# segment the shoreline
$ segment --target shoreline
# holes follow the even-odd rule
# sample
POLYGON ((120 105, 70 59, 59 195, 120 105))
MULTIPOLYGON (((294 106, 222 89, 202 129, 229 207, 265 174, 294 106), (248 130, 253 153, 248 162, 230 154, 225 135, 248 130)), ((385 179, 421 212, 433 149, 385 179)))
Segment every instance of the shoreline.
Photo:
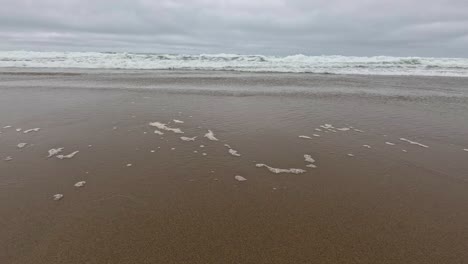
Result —
POLYGON ((95 73, 63 76, 0 74, 0 201, 0 260, 13 264, 36 263, 52 264, 59 263, 243 263, 273 264, 318 262, 329 263, 367 262, 372 263, 456 263, 467 259, 468 181, 466 160, 468 156, 468 106, 464 103, 466 88, 464 80, 438 78, 377 78, 281 75, 270 74, 168 73, 95 73), (299 94, 312 86, 322 89, 339 88, 331 97, 307 96, 299 94), (379 96, 354 96, 344 90, 358 91, 362 86, 379 91, 379 96), (420 94, 455 94, 463 99, 447 101, 442 95, 429 100, 420 94), (262 92, 276 88, 294 89, 297 96, 284 95, 284 90, 275 90, 273 96, 263 96, 262 92), (48 157, 50 149, 64 148, 60 154, 66 158, 48 157), (391 99, 390 93, 413 93, 410 101, 400 96, 391 99), (255 89, 256 96, 240 96, 243 88, 255 89), (189 94, 202 89, 218 92, 209 94, 189 94), (162 89, 176 89, 177 93, 162 93, 162 89), (218 96, 220 91, 228 91, 232 96, 218 96), (154 88, 136 91, 138 86, 154 88), (59 200, 54 200, 55 194, 62 194, 59 200))

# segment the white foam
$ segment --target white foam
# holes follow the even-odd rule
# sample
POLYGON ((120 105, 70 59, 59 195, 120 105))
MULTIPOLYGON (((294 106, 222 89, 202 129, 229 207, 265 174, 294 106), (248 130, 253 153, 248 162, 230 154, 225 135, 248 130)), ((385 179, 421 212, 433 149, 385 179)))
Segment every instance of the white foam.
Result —
POLYGON ((463 150, 468 152, 468 149, 463 149, 463 150))
POLYGON ((321 136, 317 134, 313 134, 314 137, 319 137, 321 136))
POLYGON ((342 131, 348 131, 351 129, 346 127, 345 127, 343 128, 337 128, 337 130, 342 131))
POLYGON ((205 146, 204 145, 200 145, 200 148, 204 148, 205 146))
POLYGON ((76 183, 73 185, 76 187, 83 187, 86 183, 86 181, 80 181, 76 183))
POLYGON ((184 121, 178 120, 176 119, 172 120, 176 123, 184 123, 184 121))
POLYGON ((8 125, 3 127, 5 129, 13 127, 9 125, 8 125))
POLYGON ((58 154, 62 152, 64 148, 62 146, 61 148, 57 148, 53 149, 55 148, 48 150, 48 154, 49 152, 48 158, 49 158, 58 154))
POLYGON ((209 70, 214 71, 225 70, 247 72, 276 72, 307 73, 356 74, 373 75, 417 75, 440 76, 468 76, 468 58, 403 57, 383 56, 342 56, 332 55, 310 56, 301 54, 286 56, 249 55, 229 54, 143 54, 123 52, 112 53, 96 52, 46 52, 24 51, 0 51, 0 67, 71 68, 79 68, 94 69, 99 68, 116 69, 144 69, 159 70, 163 69, 202 70, 209 70))
POLYGON ((352 129, 357 132, 363 133, 365 131, 358 129, 352 129))
POLYGON ((64 195, 62 194, 54 194, 53 196, 53 200, 56 201, 57 201, 63 198, 64 195))
POLYGON ((113 130, 116 130, 118 128, 115 126, 114 125, 113 130))
POLYGON ((406 153, 408 151, 404 149, 402 151, 406 153))
POLYGON ((10 161, 14 159, 10 156, 7 157, 3 160, 6 161, 10 161))
POLYGON ((16 131, 19 132, 23 129, 21 128, 17 128, 16 131))
POLYGON ((41 129, 39 128, 35 128, 31 129, 25 130, 22 132, 26 134, 27 133, 33 132, 37 132, 41 129))
POLYGON ((171 150, 175 150, 177 148, 172 147, 174 148, 171 148, 171 150))
POLYGON ((172 128, 168 126, 165 124, 158 122, 152 122, 148 124, 151 126, 156 127, 161 130, 170 131, 176 133, 184 133, 178 128, 172 128))
POLYGON ((322 130, 318 128, 315 128, 316 131, 321 132, 322 130))
POLYGON ((354 154, 348 153, 350 154, 346 154, 349 155, 347 156, 354 157, 354 154))
POLYGON ((274 168, 265 164, 258 163, 260 164, 256 164, 256 167, 266 167, 269 171, 274 173, 277 174, 282 173, 286 173, 299 174, 304 173, 307 171, 302 169, 292 168, 286 169, 274 168))
POLYGON ((304 157, 306 162, 315 163, 315 161, 312 157, 311 155, 305 154, 304 157))
POLYGON ((164 135, 164 133, 158 130, 155 130, 154 133, 160 135, 164 135))
POLYGON ((365 147, 369 149, 371 149, 371 146, 369 145, 363 145, 363 147, 365 147))
POLYGON ((393 146, 395 145, 395 143, 389 142, 385 142, 385 144, 393 146))
POLYGON ((67 155, 57 155, 56 157, 60 159, 70 159, 74 157, 78 152, 79 154, 79 151, 75 151, 67 155))
POLYGON ((196 150, 192 151, 195 153, 198 153, 198 151, 196 150))
POLYGON ((125 165, 128 167, 130 167, 134 165, 130 163, 129 163, 125 165))
POLYGON ((203 156, 206 156, 208 154, 206 153, 202 153, 203 156))
POLYGON ((317 168, 317 166, 313 163, 315 163, 315 159, 313 159, 311 155, 307 154, 305 154, 304 157, 305 161, 311 163, 305 166, 311 168, 317 168))
POLYGON ((413 145, 415 145, 425 148, 430 148, 426 145, 422 144, 418 142, 412 141, 408 139, 404 138, 400 138, 401 141, 404 141, 413 145))
POLYGON ((196 136, 191 138, 189 137, 180 137, 181 140, 186 141, 195 141, 195 140, 197 137, 196 136))
POLYGON ((300 135, 299 138, 308 139, 313 139, 311 137, 303 135, 300 135))
POLYGON ((28 144, 26 143, 20 143, 16 146, 19 148, 23 148, 28 144))
POLYGON ((236 156, 237 157, 242 156, 238 153, 239 152, 233 149, 228 149, 228 151, 232 156, 236 156))
POLYGON ((247 179, 239 175, 236 175, 234 178, 238 181, 243 182, 241 181, 246 181, 247 179))
POLYGON ((218 141, 218 140, 215 136, 213 132, 210 130, 207 131, 209 132, 205 134, 204 137, 208 138, 210 140, 214 141, 218 141))

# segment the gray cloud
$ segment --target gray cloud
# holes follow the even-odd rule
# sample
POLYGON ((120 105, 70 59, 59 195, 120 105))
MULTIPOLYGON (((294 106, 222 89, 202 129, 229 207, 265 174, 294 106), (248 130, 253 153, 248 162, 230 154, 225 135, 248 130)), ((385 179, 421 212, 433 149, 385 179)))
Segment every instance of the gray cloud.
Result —
POLYGON ((282 55, 300 53, 311 55, 331 54, 352 55, 440 56, 468 58, 468 1, 464 0, 327 0, 163 0, 156 1, 146 0, 36 0, 0 0, 0 49, 65 50, 202 53, 254 53, 282 55))

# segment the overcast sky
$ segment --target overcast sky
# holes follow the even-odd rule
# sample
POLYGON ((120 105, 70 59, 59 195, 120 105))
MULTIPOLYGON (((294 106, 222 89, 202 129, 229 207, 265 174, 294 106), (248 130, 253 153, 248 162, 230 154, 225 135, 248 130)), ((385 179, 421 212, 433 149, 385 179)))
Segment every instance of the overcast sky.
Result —
POLYGON ((323 55, 371 55, 468 57, 468 0, 184 0, 0 0, 0 50, 15 50, 118 51, 172 53, 231 53, 287 55, 292 54, 323 55))

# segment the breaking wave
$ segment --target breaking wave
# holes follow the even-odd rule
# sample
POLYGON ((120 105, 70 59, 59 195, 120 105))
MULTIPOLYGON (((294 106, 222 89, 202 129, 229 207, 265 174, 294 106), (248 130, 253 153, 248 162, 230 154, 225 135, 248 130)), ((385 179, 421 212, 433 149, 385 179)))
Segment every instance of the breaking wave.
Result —
POLYGON ((399 57, 381 56, 365 57, 343 56, 309 56, 303 55, 283 56, 246 55, 226 54, 202 54, 198 55, 164 54, 123 53, 89 52, 43 52, 21 51, 0 51, 0 67, 54 68, 80 68, 91 69, 95 68, 110 69, 135 69, 158 70, 217 70, 251 72, 315 73, 379 75, 407 75, 430 76, 451 76, 468 77, 468 58, 441 58, 419 57, 399 57))

